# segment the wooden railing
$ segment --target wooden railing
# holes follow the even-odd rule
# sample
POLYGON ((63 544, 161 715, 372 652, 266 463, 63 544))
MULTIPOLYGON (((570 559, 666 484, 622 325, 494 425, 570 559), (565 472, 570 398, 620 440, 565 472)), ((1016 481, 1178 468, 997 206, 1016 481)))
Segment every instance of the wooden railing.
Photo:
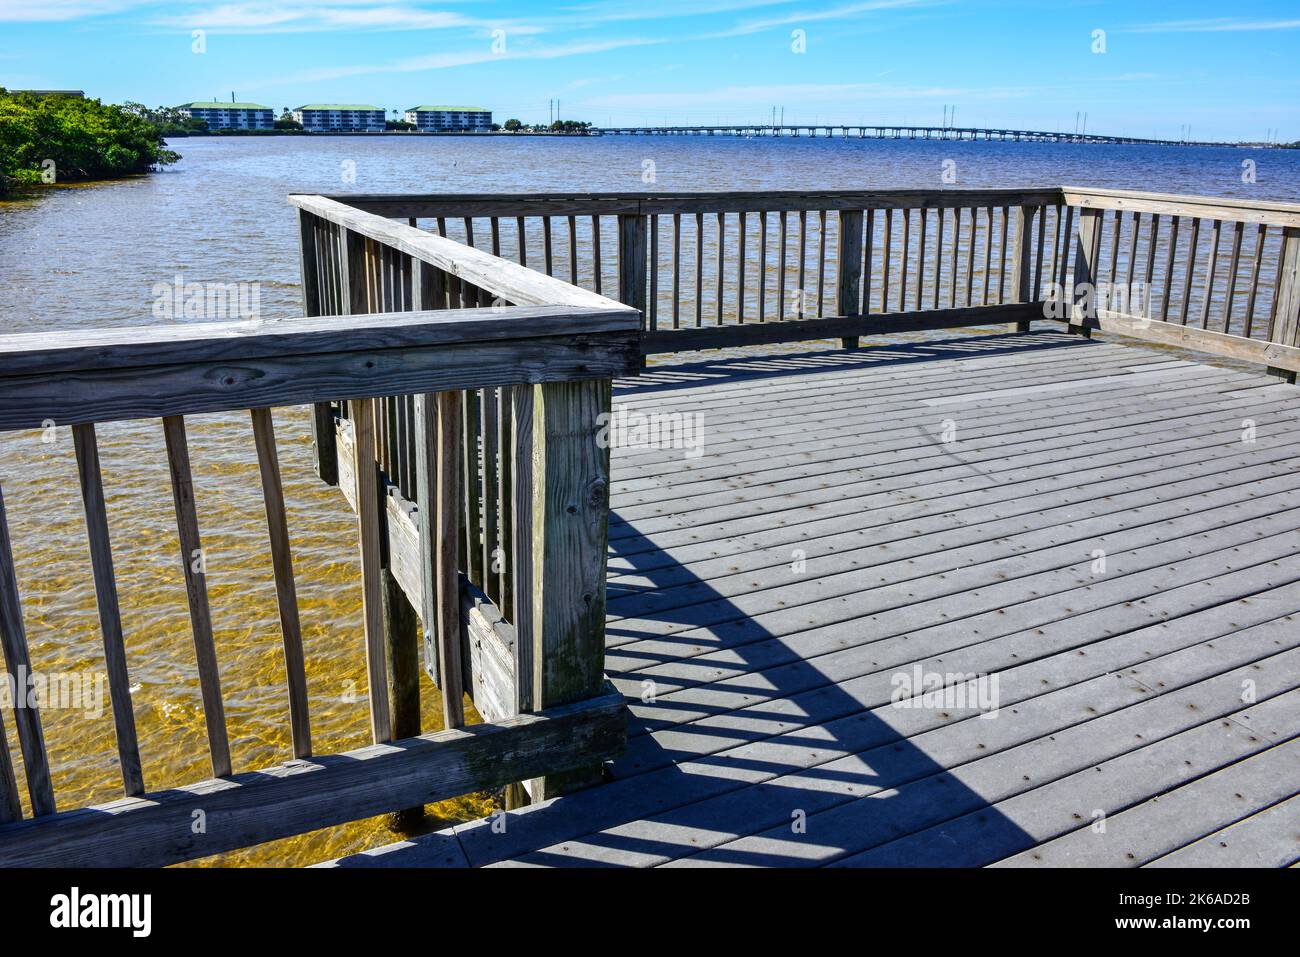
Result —
POLYGON ((1300 206, 1228 199, 1066 188, 1062 195, 1077 223, 1070 272, 1074 286, 1067 322, 1079 332, 1094 329, 1175 345, 1222 357, 1262 364, 1293 383, 1300 366, 1300 206))
POLYGON ((831 338, 851 347, 864 335, 1001 324, 1023 330, 1031 320, 1058 319, 1080 332, 1095 328, 1269 366, 1280 376, 1296 372, 1297 246, 1300 205, 1054 187, 1033 189, 604 194, 340 196, 350 207, 416 225, 642 309, 644 353, 831 338), (1098 286, 1107 294, 1104 302, 1090 291, 1098 286), (1081 242, 1089 252, 1080 266, 1081 242))
MULTIPOLYGON (((369 218, 324 200, 301 200, 309 318, 0 337, 0 430, 72 427, 125 800, 91 808, 58 808, 38 709, 14 710, 27 787, 27 818, 0 723, 0 865, 138 865, 181 861, 480 790, 530 781, 536 795, 590 783, 601 761, 617 753, 623 739, 624 703, 602 680, 608 461, 598 437, 612 377, 639 370, 638 317, 631 309, 443 239, 369 218), (98 423, 161 417, 174 493, 177 555, 184 570, 212 769, 211 780, 149 788, 142 773, 109 530, 98 457, 98 423), (191 558, 201 547, 184 416, 247 411, 259 464, 284 647, 287 713, 295 762, 251 771, 232 768, 204 574, 191 558), (340 755, 314 754, 292 555, 270 408, 316 403, 318 449, 330 448, 321 468, 343 486, 357 509, 364 629, 372 746, 340 755), (468 449, 464 397, 480 391, 504 396, 509 438, 496 446, 499 462, 514 464, 497 519, 511 524, 504 538, 515 610, 511 625, 464 580, 469 542, 483 542, 461 494, 476 458, 468 449), (444 730, 420 734, 417 680, 421 620, 427 657, 443 690, 444 730), (486 723, 464 727, 462 687, 472 688, 486 723), (348 418, 325 420, 341 396, 348 418), (327 314, 353 312, 346 324, 327 314), (208 826, 190 826, 200 810, 208 826)), ((14 550, 0 497, 0 637, 11 676, 31 674, 14 550)))

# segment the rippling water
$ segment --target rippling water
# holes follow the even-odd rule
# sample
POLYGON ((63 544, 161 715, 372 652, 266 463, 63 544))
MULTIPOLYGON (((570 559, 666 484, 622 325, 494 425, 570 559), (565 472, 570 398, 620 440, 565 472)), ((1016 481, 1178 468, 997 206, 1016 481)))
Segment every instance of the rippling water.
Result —
MULTIPOLYGON (((51 189, 0 204, 0 317, 7 332, 153 323, 154 284, 174 282, 258 282, 264 317, 298 313, 296 219, 285 198, 290 192, 468 192, 939 187, 943 160, 955 160, 959 187, 1075 184, 1300 202, 1300 152, 1027 144, 701 138, 280 138, 185 139, 174 144, 185 160, 161 174, 120 182, 51 189), (1257 163, 1257 183, 1242 182, 1244 158, 1257 163), (642 182, 647 159, 653 162, 655 183, 642 182)), ((144 421, 99 427, 106 493, 146 785, 153 789, 207 777, 206 743, 160 423, 144 421)), ((236 771, 266 766, 291 758, 278 620, 252 436, 246 414, 190 417, 190 443, 225 702, 236 771)), ((303 625, 315 750, 323 754, 369 743, 355 520, 336 491, 317 483, 311 468, 309 424, 302 409, 275 412, 303 625)), ((94 673, 102 669, 102 653, 70 433, 65 429, 0 435, 0 480, 10 518, 34 668, 42 672, 94 673)), ((111 717, 54 709, 43 712, 59 807, 69 808, 121 795, 111 717)), ((392 840, 378 818, 219 857, 221 863, 302 864, 392 840)), ((493 805, 489 795, 475 795, 433 807, 433 824, 479 817, 493 805)), ((437 728, 440 702, 427 680, 422 688, 426 729, 437 728)))

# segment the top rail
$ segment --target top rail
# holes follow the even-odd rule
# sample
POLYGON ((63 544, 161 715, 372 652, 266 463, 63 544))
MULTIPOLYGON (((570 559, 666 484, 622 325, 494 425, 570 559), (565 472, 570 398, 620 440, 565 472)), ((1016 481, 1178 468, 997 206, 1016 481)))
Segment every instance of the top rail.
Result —
MULTIPOLYGON (((47 419, 62 425, 320 402, 344 396, 354 398, 559 381, 580 381, 635 373, 639 366, 637 312, 603 299, 607 305, 520 306, 359 315, 342 327, 336 317, 209 323, 160 328, 156 326, 0 336, 0 430, 40 427, 47 419)), ((572 299, 601 299, 585 293, 572 299)))
POLYGON ((515 305, 560 305, 611 310, 634 316, 634 311, 613 300, 484 252, 416 228, 376 217, 363 208, 320 196, 290 195, 289 202, 300 209, 432 266, 484 290, 503 303, 515 305))
POLYGON ((564 194, 340 194, 328 198, 340 205, 382 216, 420 218, 475 216, 649 215, 653 214, 824 210, 947 208, 970 208, 1013 205, 1052 205, 1060 202, 1061 187, 1033 187, 1029 188, 833 190, 649 192, 640 193, 600 192, 564 194))

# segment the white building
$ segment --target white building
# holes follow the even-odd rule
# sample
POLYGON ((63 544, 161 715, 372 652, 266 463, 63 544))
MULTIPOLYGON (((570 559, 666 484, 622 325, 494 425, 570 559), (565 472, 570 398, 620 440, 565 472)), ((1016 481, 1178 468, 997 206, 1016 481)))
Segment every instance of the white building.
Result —
POLYGON ((386 111, 382 108, 370 105, 338 104, 307 104, 299 107, 292 112, 293 117, 307 132, 381 132, 385 130, 386 111))
POLYGON ((274 116, 272 108, 252 103, 248 103, 208 101, 185 104, 179 107, 180 111, 191 118, 206 121, 210 130, 227 129, 264 129, 269 130, 274 128, 274 116))
POLYGON ((426 105, 409 108, 405 114, 406 122, 414 124, 420 132, 470 132, 491 131, 492 115, 489 110, 477 107, 434 105, 426 105))

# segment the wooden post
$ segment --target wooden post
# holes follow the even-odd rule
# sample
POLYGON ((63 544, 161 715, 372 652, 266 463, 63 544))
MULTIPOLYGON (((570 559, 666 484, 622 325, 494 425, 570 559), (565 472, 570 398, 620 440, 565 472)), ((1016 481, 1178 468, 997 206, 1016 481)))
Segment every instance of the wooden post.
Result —
MULTIPOLYGON (((533 708, 539 710, 596 696, 604 684, 606 546, 608 532, 609 450, 600 443, 598 417, 609 410, 611 387, 609 379, 542 384, 533 390, 532 548, 533 708)), ((601 769, 598 765, 544 778, 532 794, 538 801, 600 782, 601 769)))
MULTIPOLYGON (((1012 263, 1012 272, 1010 290, 1013 303, 1031 303, 1033 293, 1031 287, 1032 276, 1031 259, 1032 250, 1031 231, 1036 207, 1023 205, 1016 208, 1014 218, 1014 239, 1011 253, 1012 263)), ((1031 324, 1029 320, 1008 323, 1007 332, 1017 333, 1030 332, 1031 324)))
MULTIPOLYGON (((1095 289, 1100 243, 1100 228, 1103 211, 1096 209, 1082 209, 1080 217, 1074 273, 1072 287, 1065 291, 1066 301, 1070 308, 1067 330, 1090 338, 1091 330, 1085 325, 1086 320, 1096 318, 1097 298, 1095 289), (1081 305, 1076 302, 1076 293, 1080 286, 1088 286, 1087 304, 1081 305)), ((1062 271, 1064 275, 1066 264, 1062 261, 1062 271)))
POLYGON ((363 624, 365 639, 368 691, 372 736, 375 744, 393 740, 388 693, 382 567, 382 535, 378 510, 383 506, 375 457, 374 422, 375 400, 366 398, 351 401, 354 438, 354 473, 361 567, 363 624))
MULTIPOLYGON (((619 279, 618 297, 619 301, 640 311, 642 330, 647 328, 647 216, 635 214, 619 214, 618 219, 618 257, 619 279)), ((642 363, 644 367, 645 357, 643 352, 642 363)))
POLYGON ((444 729, 458 728, 464 724, 463 701, 462 630, 458 563, 460 539, 461 500, 460 491, 460 460, 463 442, 461 392, 442 392, 437 394, 436 535, 430 538, 437 546, 433 569, 435 584, 437 658, 444 712, 444 729))
MULTIPOLYGON (((387 670, 387 692, 390 703, 392 735, 397 740, 418 736, 421 732, 419 680, 419 663, 420 623, 415 611, 392 572, 387 568, 382 571, 383 584, 384 622, 387 670)), ((389 821, 389 828, 403 833, 412 830, 424 817, 423 805, 394 811, 389 821)))
MULTIPOLYGON (((320 286, 319 259, 316 243, 316 226, 319 221, 312 213, 299 209, 300 265, 303 315, 309 317, 322 315, 322 298, 320 286)), ((336 434, 332 403, 317 403, 312 406, 312 434, 315 472, 326 485, 337 486, 338 480, 336 434)))
MULTIPOLYGON (((837 296, 837 316, 859 315, 861 311, 859 304, 861 298, 863 215, 861 210, 840 210, 839 215, 839 230, 837 262, 838 273, 837 296)), ((845 349, 857 349, 859 344, 859 336, 841 337, 841 347, 845 349)))
MULTIPOLYGON (((512 472, 511 501, 508 507, 513 514, 512 539, 506 546, 512 549, 508 564, 511 581, 512 606, 503 609, 515 626, 514 666, 515 680, 515 714, 524 714, 533 710, 534 692, 533 687, 535 640, 533 616, 533 541, 534 393, 540 386, 521 385, 503 390, 503 415, 510 414, 512 443, 509 449, 502 448, 503 458, 509 457, 512 472)), ((505 793, 507 810, 530 804, 530 794, 521 781, 508 786, 505 793)), ((540 781, 534 787, 541 793, 545 783, 540 781)))
MULTIPOLYGON (((1269 341, 1283 345, 1300 346, 1300 252, 1300 227, 1284 227, 1282 237, 1282 246, 1280 252, 1279 282, 1276 290, 1269 341)), ((1267 367, 1267 373, 1292 384, 1297 382, 1297 372, 1271 367, 1267 367)))

